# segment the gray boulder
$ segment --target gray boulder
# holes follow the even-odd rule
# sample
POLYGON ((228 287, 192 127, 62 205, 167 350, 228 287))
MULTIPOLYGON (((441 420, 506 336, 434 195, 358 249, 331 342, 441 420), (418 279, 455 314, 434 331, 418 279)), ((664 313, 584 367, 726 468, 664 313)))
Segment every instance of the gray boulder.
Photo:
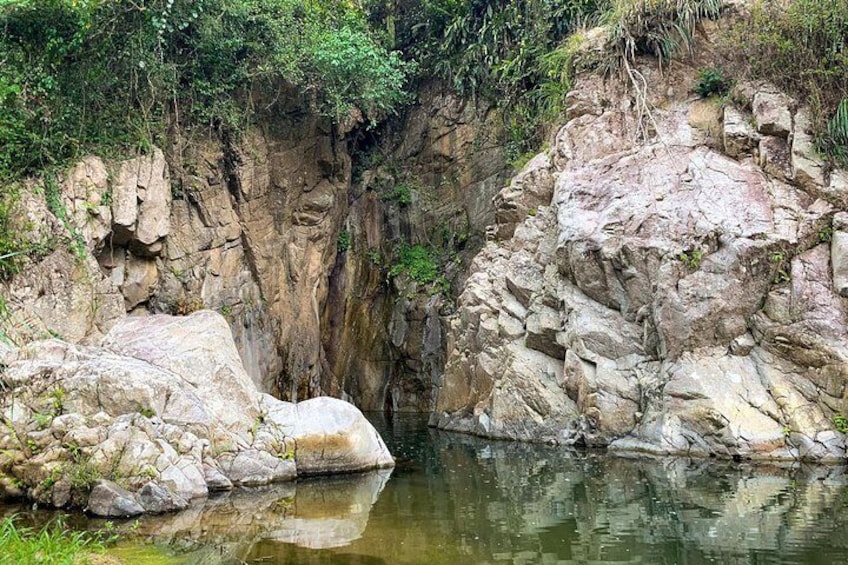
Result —
POLYGON ((124 518, 136 516, 142 514, 145 510, 138 502, 132 493, 111 481, 105 480, 99 480, 94 484, 89 497, 86 511, 100 517, 119 517, 124 518))

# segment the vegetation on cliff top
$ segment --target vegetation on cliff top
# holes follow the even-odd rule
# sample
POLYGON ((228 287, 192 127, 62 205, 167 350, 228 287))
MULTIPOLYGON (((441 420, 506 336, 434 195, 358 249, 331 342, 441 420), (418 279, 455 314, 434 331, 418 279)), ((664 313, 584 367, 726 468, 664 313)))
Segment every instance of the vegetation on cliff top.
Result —
POLYGON ((256 92, 278 92, 283 82, 294 86, 310 101, 315 110, 340 120, 355 106, 371 118, 380 117, 397 106, 405 97, 404 81, 411 65, 384 48, 370 30, 363 10, 347 0, 1 0, 0 11, 0 179, 36 173, 88 151, 158 143, 168 128, 188 126, 238 129, 250 120, 257 106, 256 92))
MULTIPOLYGON (((503 113, 508 150, 513 158, 541 146, 546 127, 564 108, 572 56, 582 36, 573 32, 602 23, 607 29, 605 64, 609 70, 623 67, 639 53, 665 58, 690 45, 699 19, 718 17, 723 0, 6 0, 0 2, 0 180, 38 173, 84 154, 161 143, 169 131, 190 126, 239 131, 288 84, 301 93, 315 111, 341 121, 355 108, 374 120, 391 113, 410 98, 410 79, 442 78, 463 96, 492 99, 503 113)), ((848 0, 798 0, 787 5, 775 0, 754 3, 753 20, 742 25, 739 32, 755 31, 736 44, 750 74, 769 78, 817 108, 823 146, 835 153, 848 124, 827 125, 848 87, 846 56, 848 0)))
POLYGON ((842 166, 848 167, 848 0, 795 0, 788 4, 778 0, 763 0, 753 4, 750 20, 738 22, 729 32, 725 40, 725 50, 728 56, 736 60, 738 74, 772 82, 811 108, 819 148, 842 166))

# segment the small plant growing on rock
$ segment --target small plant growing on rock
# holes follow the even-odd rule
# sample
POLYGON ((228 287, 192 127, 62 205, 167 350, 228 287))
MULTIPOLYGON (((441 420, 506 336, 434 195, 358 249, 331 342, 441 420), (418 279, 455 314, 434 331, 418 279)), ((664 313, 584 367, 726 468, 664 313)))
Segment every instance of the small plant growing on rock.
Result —
POLYGON ((819 138, 819 145, 824 152, 831 157, 839 166, 848 167, 848 96, 841 101, 832 117, 828 120, 825 132, 819 138))
POLYGON ((342 253, 347 251, 350 249, 352 242, 352 238, 351 234, 348 230, 344 229, 339 232, 337 240, 337 245, 338 251, 342 253))
POLYGON ((174 307, 175 313, 177 315, 188 315, 205 307, 201 299, 195 297, 181 296, 177 301, 174 307))
POLYGON ((837 431, 848 434, 848 417, 841 414, 837 414, 832 417, 832 420, 837 431))
POLYGON ((700 97, 705 98, 713 96, 723 96, 727 94, 732 86, 732 80, 726 77, 721 69, 717 68, 703 68, 698 71, 698 81, 695 87, 695 91, 700 97))
POLYGON ((833 235, 833 229, 829 226, 825 226, 818 232, 818 236, 819 242, 823 243, 827 243, 831 242, 833 235))
POLYGON ((94 465, 88 461, 78 463, 74 463, 67 467, 64 474, 74 489, 85 492, 90 490, 94 483, 103 477, 100 470, 94 465))
POLYGON ((680 254, 678 258, 684 265, 690 269, 695 270, 699 269, 703 256, 703 252, 700 250, 692 250, 690 251, 685 251, 680 254))
POLYGON ((33 420, 36 425, 38 430, 42 430, 47 428, 51 423, 54 417, 53 412, 41 412, 33 414, 33 420))
POLYGON ((778 266, 773 283, 778 284, 789 282, 791 279, 791 275, 786 266, 786 257, 784 253, 780 252, 774 252, 769 257, 771 262, 778 264, 778 266))
POLYGON ((412 202, 412 187, 408 184, 403 183, 396 185, 392 191, 385 200, 396 202, 401 206, 409 206, 412 202))
POLYGON ((382 265, 382 257, 379 248, 370 248, 367 252, 367 257, 369 261, 373 264, 378 266, 382 265))

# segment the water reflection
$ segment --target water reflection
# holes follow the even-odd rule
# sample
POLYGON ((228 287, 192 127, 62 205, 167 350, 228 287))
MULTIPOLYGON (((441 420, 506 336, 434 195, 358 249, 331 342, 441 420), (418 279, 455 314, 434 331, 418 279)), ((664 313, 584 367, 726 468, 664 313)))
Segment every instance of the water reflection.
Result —
POLYGON ((393 474, 381 473, 305 481, 292 485, 220 497, 176 515, 143 519, 138 532, 142 543, 159 542, 182 552, 186 564, 242 563, 457 564, 495 563, 592 564, 628 563, 697 565, 709 563, 739 564, 786 563, 821 564, 848 563, 848 482, 844 467, 756 466, 741 463, 678 459, 632 460, 591 452, 489 441, 426 429, 423 419, 397 416, 393 422, 375 422, 400 463, 393 474))
POLYGON ((256 544, 289 545, 314 550, 343 547, 362 537, 368 523, 370 510, 384 488, 391 474, 390 470, 338 477, 304 480, 294 484, 224 494, 178 514, 142 519, 136 533, 156 543, 196 550, 204 545, 208 550, 193 556, 189 563, 217 563, 240 562, 256 544))

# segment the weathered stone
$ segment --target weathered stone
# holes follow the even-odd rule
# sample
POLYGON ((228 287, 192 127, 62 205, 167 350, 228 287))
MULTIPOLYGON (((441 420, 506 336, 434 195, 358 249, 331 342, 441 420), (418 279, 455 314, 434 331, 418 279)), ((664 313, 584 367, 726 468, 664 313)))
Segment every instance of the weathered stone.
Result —
POLYGON ((848 297, 848 213, 842 212, 834 216, 833 225, 833 230, 831 242, 831 261, 833 273, 833 283, 834 291, 844 297, 848 297))
POLYGON ((107 166, 97 157, 87 156, 71 168, 67 174, 61 190, 63 202, 73 224, 85 243, 88 250, 94 251, 99 250, 111 232, 112 216, 110 207, 106 204, 109 188, 107 166))
POLYGON ((528 214, 535 215, 540 207, 549 206, 553 193, 553 181, 550 158, 546 154, 542 153, 533 158, 524 168, 494 199, 496 227, 495 232, 496 237, 500 239, 509 239, 514 233, 516 225, 524 219, 528 214))
POLYGON ((784 181, 790 181, 793 177, 790 155, 790 149, 786 140, 778 137, 768 136, 764 136, 761 140, 759 146, 759 165, 765 172, 775 177, 784 181))
POLYGON ((723 111, 720 105, 711 100, 704 100, 694 103, 690 109, 688 117, 688 125, 692 127, 696 132, 692 139, 698 144, 702 144, 717 149, 722 148, 724 142, 722 138, 723 128, 723 111))
POLYGON ((748 355, 756 345, 756 342, 753 337, 748 333, 747 333, 735 338, 730 345, 730 350, 733 355, 742 356, 748 355))
MULTIPOLYGON (((137 174, 138 218, 134 238, 144 246, 151 246, 169 234, 170 222, 171 187, 168 169, 163 152, 159 148, 154 148, 149 157, 139 157, 137 174)), ((150 247, 151 253, 155 250, 150 247)))
POLYGON ((210 492, 215 491, 229 490, 233 488, 233 484, 220 470, 214 462, 204 462, 203 467, 203 474, 206 485, 210 492))
POLYGON ((564 360, 566 349, 563 343, 562 325, 559 313, 548 307, 542 306, 532 310, 526 321, 526 336, 525 343, 528 348, 540 351, 554 358, 564 360))
POLYGON ((247 431, 258 416, 258 397, 255 386, 245 372, 237 351, 234 346, 228 324, 222 316, 210 311, 200 311, 186 317, 156 316, 126 319, 112 329, 103 342, 104 347, 118 354, 129 356, 178 375, 204 399, 202 411, 190 409, 189 399, 177 410, 176 399, 171 399, 167 405, 159 401, 162 408, 156 411, 166 419, 170 417, 185 418, 195 413, 201 422, 206 420, 208 414, 229 429, 247 431), (240 406, 239 410, 232 410, 233 405, 240 406))
POLYGON ((188 505, 187 501, 155 481, 151 481, 144 485, 138 493, 137 498, 138 501, 147 513, 157 514, 175 511, 185 509, 188 505))
MULTIPOLYGON (((236 485, 255 485, 292 480, 297 472, 295 458, 304 460, 303 472, 315 474, 353 471, 392 466, 394 462, 378 434, 358 410, 340 399, 317 399, 297 405, 260 393, 245 372, 223 317, 207 310, 186 317, 154 316, 123 319, 108 335, 102 348, 77 346, 57 340, 33 342, 5 368, 0 410, 11 426, 18 427, 25 443, 0 434, 0 458, 0 471, 40 485, 58 469, 77 464, 84 457, 86 472, 122 476, 128 491, 115 491, 107 481, 95 489, 89 511, 98 515, 131 515, 141 511, 131 492, 139 491, 141 505, 149 512, 165 512, 184 506, 185 501, 236 485), (41 414, 56 409, 57 401, 63 413, 46 426, 36 423, 41 414), (21 451, 21 445, 38 452, 33 457, 21 451)), ((58 482, 56 490, 34 489, 26 494, 38 500, 65 505, 73 491, 58 482)))
POLYGON ((806 190, 816 193, 825 185, 824 164, 818 155, 812 134, 812 127, 808 109, 804 108, 798 111, 795 116, 795 126, 792 137, 791 160, 793 175, 793 181, 806 190))
POLYGON ((253 486, 293 480, 297 473, 294 461, 279 458, 262 451, 247 450, 234 454, 225 454, 218 457, 217 462, 226 477, 235 485, 253 486))
MULTIPOLYGON (((628 127, 638 127, 629 104, 611 105, 599 114, 585 113, 562 127, 549 153, 555 157, 553 211, 519 219, 512 237, 488 243, 474 261, 450 329, 448 357, 432 423, 444 428, 493 437, 611 446, 618 450, 710 456, 833 461, 845 457, 845 436, 835 432, 827 414, 847 411, 843 361, 848 358, 848 304, 833 288, 841 270, 843 215, 835 215, 831 246, 816 244, 830 237, 828 223, 841 199, 820 183, 801 191, 783 181, 800 177, 787 169, 786 112, 760 95, 756 106, 764 139, 752 129, 745 114, 730 107, 725 110, 725 152, 741 159, 737 162, 705 146, 707 138, 692 119, 691 100, 670 90, 652 110, 658 139, 632 140, 628 127), (538 359, 564 356, 564 366, 545 369, 538 359), (760 143, 760 166, 746 157, 760 143)), ((614 99, 614 91, 591 94, 614 99)), ((794 130, 803 131, 803 115, 794 130)), ((581 87, 598 88, 591 80, 581 87)))
MULTIPOLYGON (((295 424, 290 434, 296 445, 295 457, 298 474, 321 474, 352 471, 356 469, 374 469, 394 466, 394 460, 379 435, 356 407, 340 400, 327 397, 320 397, 295 404, 295 424)), ((281 418, 288 411, 273 410, 266 417, 272 422, 290 429, 290 420, 281 418)))
POLYGON ((126 307, 128 311, 142 303, 147 302, 155 291, 158 281, 158 272, 155 261, 147 259, 143 259, 130 254, 127 259, 123 280, 121 284, 121 291, 124 297, 126 307))
POLYGON ((208 488, 205 481, 205 476, 196 458, 181 457, 173 464, 168 466, 162 470, 159 476, 159 480, 162 484, 166 488, 177 496, 186 500, 206 496, 208 493, 208 488))
POLYGON ((64 248, 59 248, 36 264, 30 266, 8 283, 7 290, 4 294, 9 313, 4 322, 4 330, 16 343, 23 344, 35 339, 42 339, 49 335, 56 335, 73 342, 97 340, 125 313, 122 296, 116 286, 109 281, 102 279, 98 265, 91 257, 80 259, 64 248))
POLYGON ((751 125, 748 117, 733 106, 726 106, 724 110, 723 129, 724 151, 728 156, 735 157, 740 157, 751 152, 757 145, 759 138, 757 133, 751 125))
POLYGON ((753 97, 752 109, 758 132, 765 135, 786 138, 792 130, 792 110, 793 101, 774 87, 770 85, 760 88, 753 97))
POLYGON ((86 511, 101 517, 117 517, 126 518, 136 516, 144 513, 145 509, 138 503, 133 494, 111 481, 101 479, 95 483, 89 496, 86 511))

